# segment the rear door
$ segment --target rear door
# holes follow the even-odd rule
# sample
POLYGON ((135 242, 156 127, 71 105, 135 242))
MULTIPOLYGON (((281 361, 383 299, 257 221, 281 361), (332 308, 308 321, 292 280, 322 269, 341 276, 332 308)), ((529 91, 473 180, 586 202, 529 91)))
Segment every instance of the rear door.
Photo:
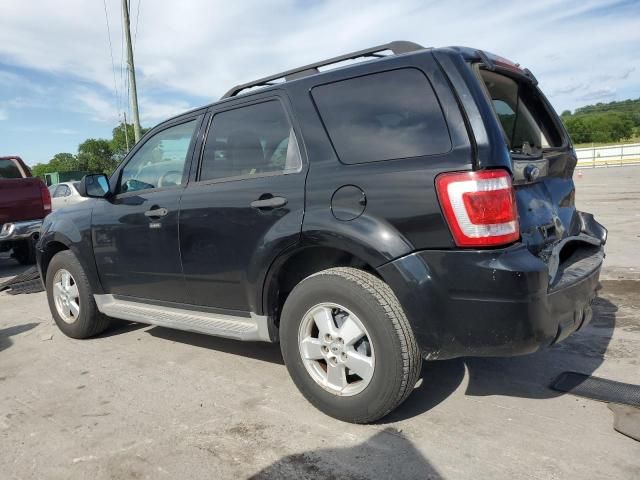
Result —
POLYGON ((180 196, 187 181, 196 134, 201 118, 194 116, 163 127, 143 139, 142 143, 119 171, 114 188, 115 194, 110 200, 100 200, 93 209, 92 220, 94 253, 102 285, 109 294, 173 302, 183 302, 185 290, 180 258, 178 226, 180 196))
POLYGON ((182 195, 180 222, 180 245, 189 303, 238 312, 258 311, 260 307, 254 304, 255 292, 261 285, 258 279, 279 253, 299 240, 304 208, 304 189, 306 168, 303 164, 298 133, 294 129, 286 99, 277 95, 246 103, 219 106, 212 111, 198 171, 182 195))

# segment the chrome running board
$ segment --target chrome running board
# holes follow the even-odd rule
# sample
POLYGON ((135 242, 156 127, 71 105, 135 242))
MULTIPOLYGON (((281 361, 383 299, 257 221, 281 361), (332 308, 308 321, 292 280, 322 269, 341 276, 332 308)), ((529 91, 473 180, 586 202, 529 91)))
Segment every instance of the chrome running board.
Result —
POLYGON ((252 313, 250 317, 242 317, 162 306, 121 299, 109 294, 94 296, 98 310, 108 316, 120 319, 210 335, 246 341, 261 341, 270 342, 268 327, 268 317, 256 315, 252 313))

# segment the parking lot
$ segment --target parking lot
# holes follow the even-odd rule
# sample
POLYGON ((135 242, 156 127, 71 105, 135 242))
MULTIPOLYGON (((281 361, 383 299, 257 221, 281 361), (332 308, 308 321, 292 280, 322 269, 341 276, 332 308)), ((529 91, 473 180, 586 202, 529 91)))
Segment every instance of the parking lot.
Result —
MULTIPOLYGON (((510 478, 594 478, 625 479, 640 478, 640 443, 613 430, 613 415, 607 404, 554 392, 547 387, 562 371, 576 371, 630 383, 640 384, 640 167, 584 169, 575 178, 579 209, 592 212, 609 230, 606 265, 591 325, 559 345, 532 355, 508 359, 460 359, 426 363, 415 391, 401 407, 377 424, 364 426, 343 423, 319 413, 300 395, 288 376, 277 345, 238 342, 157 327, 118 323, 98 338, 81 342, 63 336, 51 320, 44 293, 13 296, 0 292, 0 475, 4 478, 327 478, 510 478)), ((0 279, 6 279, 22 271, 5 253, 0 259, 0 279)))

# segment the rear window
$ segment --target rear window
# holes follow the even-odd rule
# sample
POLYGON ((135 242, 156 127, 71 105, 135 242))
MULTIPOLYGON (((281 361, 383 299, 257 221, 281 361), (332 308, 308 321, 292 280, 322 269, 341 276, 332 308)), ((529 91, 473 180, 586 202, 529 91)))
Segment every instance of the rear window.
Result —
POLYGON ((22 173, 15 162, 9 159, 0 159, 0 178, 9 179, 22 178, 22 173))
POLYGON ((501 74, 485 70, 479 68, 479 73, 485 86, 503 130, 505 140, 512 153, 521 154, 531 154, 540 153, 541 149, 562 146, 562 137, 548 110, 540 97, 536 88, 528 83, 518 82, 511 78, 501 74))
POLYGON ((353 164, 447 153, 451 148, 451 142, 444 116, 432 87, 423 73, 417 69, 407 68, 364 76, 336 82, 313 88, 312 95, 339 158, 343 163, 353 164))

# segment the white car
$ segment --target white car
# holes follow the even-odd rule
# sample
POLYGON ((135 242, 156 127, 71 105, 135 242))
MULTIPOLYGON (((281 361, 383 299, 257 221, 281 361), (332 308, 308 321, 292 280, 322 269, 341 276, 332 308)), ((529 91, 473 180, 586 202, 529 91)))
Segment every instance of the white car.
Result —
POLYGON ((85 201, 88 199, 79 195, 77 188, 80 182, 62 182, 64 183, 55 184, 49 187, 48 187, 51 194, 53 210, 85 201))

